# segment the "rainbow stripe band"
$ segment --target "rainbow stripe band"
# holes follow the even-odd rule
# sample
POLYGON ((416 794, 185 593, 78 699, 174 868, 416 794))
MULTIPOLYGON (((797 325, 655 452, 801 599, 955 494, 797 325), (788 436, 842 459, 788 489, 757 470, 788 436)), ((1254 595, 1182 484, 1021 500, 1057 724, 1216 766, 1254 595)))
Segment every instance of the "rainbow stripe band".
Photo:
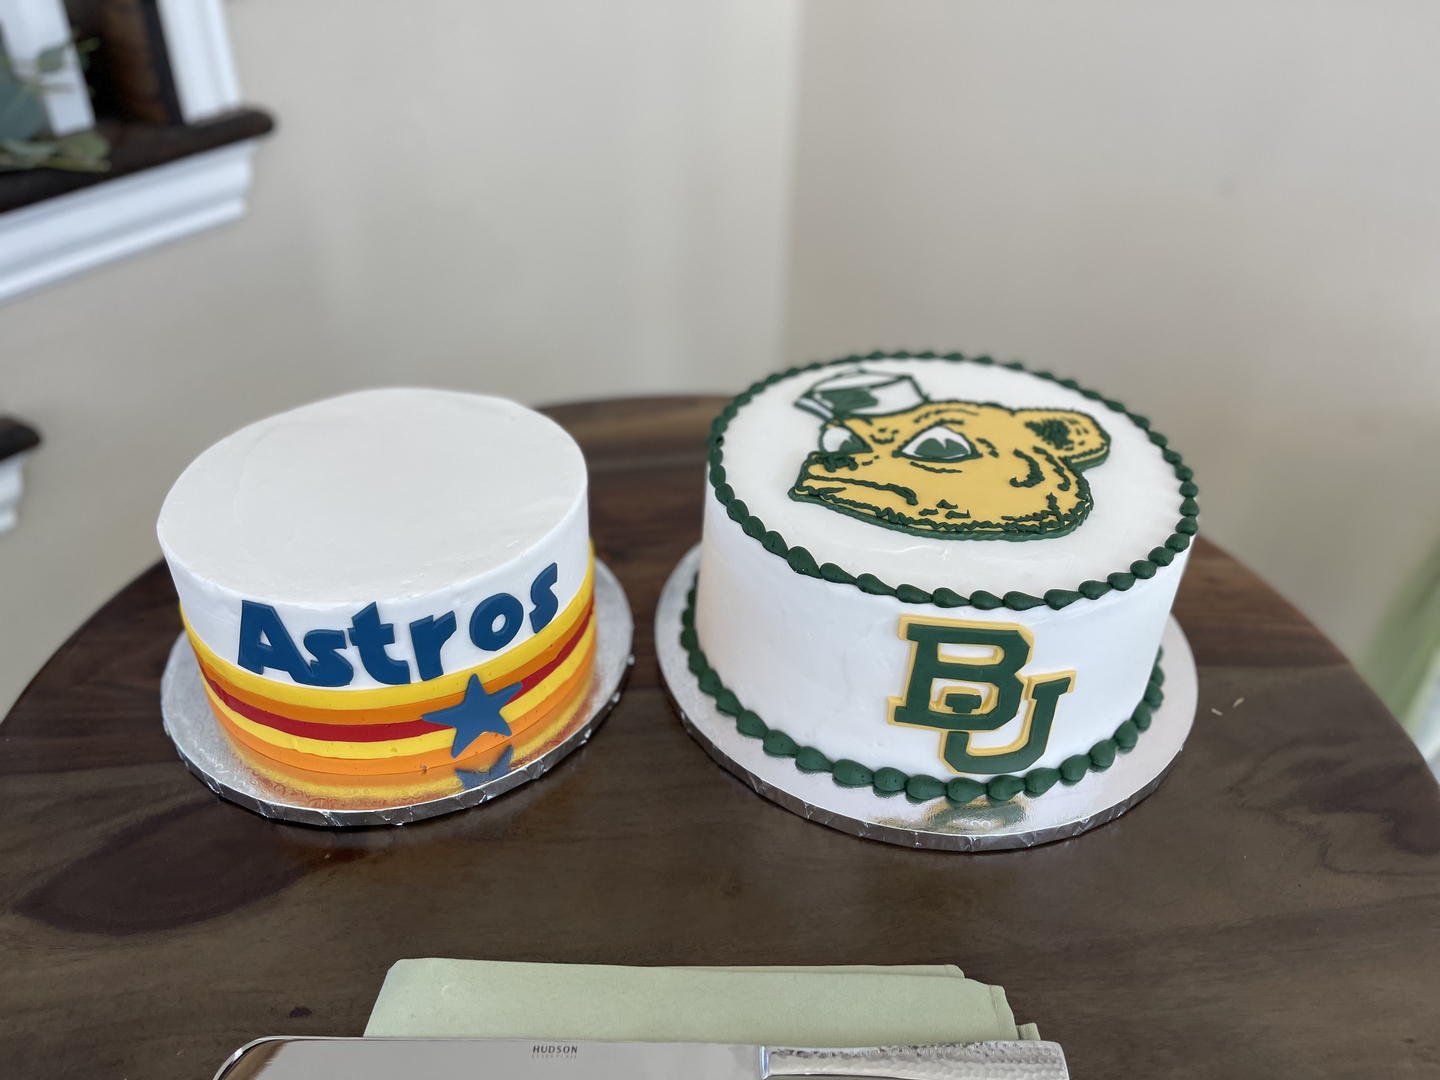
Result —
POLYGON ((200 667, 209 704, 219 721, 234 738, 253 751, 283 763, 315 772, 366 775, 405 773, 487 757, 559 711, 571 708, 588 687, 595 649, 593 562, 575 599, 539 633, 489 662, 420 683, 352 691, 304 687, 268 679, 221 659, 185 624, 200 667), (498 712, 511 733, 485 732, 454 751, 460 740, 457 729, 426 717, 461 703, 473 676, 487 694, 519 685, 498 712))

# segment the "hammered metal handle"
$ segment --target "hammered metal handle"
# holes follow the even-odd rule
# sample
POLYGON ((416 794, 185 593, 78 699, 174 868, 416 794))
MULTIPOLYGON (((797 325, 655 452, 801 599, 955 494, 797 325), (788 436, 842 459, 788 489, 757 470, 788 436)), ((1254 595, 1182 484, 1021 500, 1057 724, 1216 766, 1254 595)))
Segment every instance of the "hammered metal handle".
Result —
POLYGON ((819 1049, 776 1047, 765 1047, 763 1077, 865 1077, 892 1080, 1068 1080, 1069 1074, 1059 1043, 1039 1041, 993 1041, 950 1045, 819 1049))

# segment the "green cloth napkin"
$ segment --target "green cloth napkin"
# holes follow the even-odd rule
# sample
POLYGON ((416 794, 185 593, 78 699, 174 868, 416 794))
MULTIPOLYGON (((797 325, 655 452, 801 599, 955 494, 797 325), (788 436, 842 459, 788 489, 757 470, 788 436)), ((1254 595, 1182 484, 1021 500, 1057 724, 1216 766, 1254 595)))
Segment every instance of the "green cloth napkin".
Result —
POLYGON ((429 958, 397 961, 389 970, 364 1034, 370 1037, 448 1037, 705 1042, 804 1046, 875 1046, 1040 1038, 1034 1024, 1016 1025, 1003 988, 968 980, 955 966, 754 967, 640 967, 520 963, 429 958))

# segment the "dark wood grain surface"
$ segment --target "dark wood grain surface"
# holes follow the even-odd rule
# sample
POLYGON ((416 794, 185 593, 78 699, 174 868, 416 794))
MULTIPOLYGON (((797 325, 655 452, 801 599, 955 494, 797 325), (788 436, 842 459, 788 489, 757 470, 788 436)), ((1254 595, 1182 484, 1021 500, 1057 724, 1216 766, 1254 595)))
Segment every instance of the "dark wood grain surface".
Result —
POLYGON ((4 1077, 207 1077, 232 1048, 260 1034, 360 1034, 387 967, 401 957, 433 956, 636 964, 959 964, 971 977, 1005 986, 1017 1016, 1063 1044, 1076 1076, 1440 1076, 1440 790, 1399 727, 1333 646, 1261 581, 1212 545, 1199 544, 1175 609, 1200 662, 1200 713, 1184 754, 1157 792, 1127 816, 1082 837, 1028 851, 980 855, 916 852, 860 840, 806 822, 744 789, 682 732, 660 688, 649 624, 664 577, 699 535, 704 435, 719 400, 674 398, 564 406, 549 411, 578 437, 591 463, 593 531, 599 553, 623 580, 637 619, 636 666, 623 701, 592 742, 543 779, 480 809, 407 827, 340 832, 271 823, 217 799, 182 767, 160 726, 157 682, 179 626, 174 593, 163 566, 145 573, 96 614, 39 674, 0 729, 0 1069, 4 1077))

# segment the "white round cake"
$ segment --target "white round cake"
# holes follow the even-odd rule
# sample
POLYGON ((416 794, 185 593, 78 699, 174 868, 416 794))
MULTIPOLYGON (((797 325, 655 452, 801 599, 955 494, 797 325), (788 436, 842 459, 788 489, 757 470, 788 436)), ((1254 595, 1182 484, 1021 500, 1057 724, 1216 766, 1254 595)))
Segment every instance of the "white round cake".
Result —
POLYGON ((1198 523, 1192 472, 1145 419, 1072 382, 981 359, 876 354, 788 371, 757 384, 725 408, 712 430, 701 564, 682 636, 694 674, 741 730, 807 772, 829 771, 838 784, 961 802, 1042 794, 1057 782, 1074 782, 1135 745, 1164 694, 1158 647, 1198 523))
POLYGON ((555 422, 508 400, 418 388, 362 391, 311 404, 248 426, 202 453, 176 481, 162 508, 157 529, 212 708, 229 733, 254 753, 313 772, 403 774, 499 754, 506 745, 559 719, 584 696, 594 651, 592 559, 588 531, 586 466, 579 447, 555 422))

